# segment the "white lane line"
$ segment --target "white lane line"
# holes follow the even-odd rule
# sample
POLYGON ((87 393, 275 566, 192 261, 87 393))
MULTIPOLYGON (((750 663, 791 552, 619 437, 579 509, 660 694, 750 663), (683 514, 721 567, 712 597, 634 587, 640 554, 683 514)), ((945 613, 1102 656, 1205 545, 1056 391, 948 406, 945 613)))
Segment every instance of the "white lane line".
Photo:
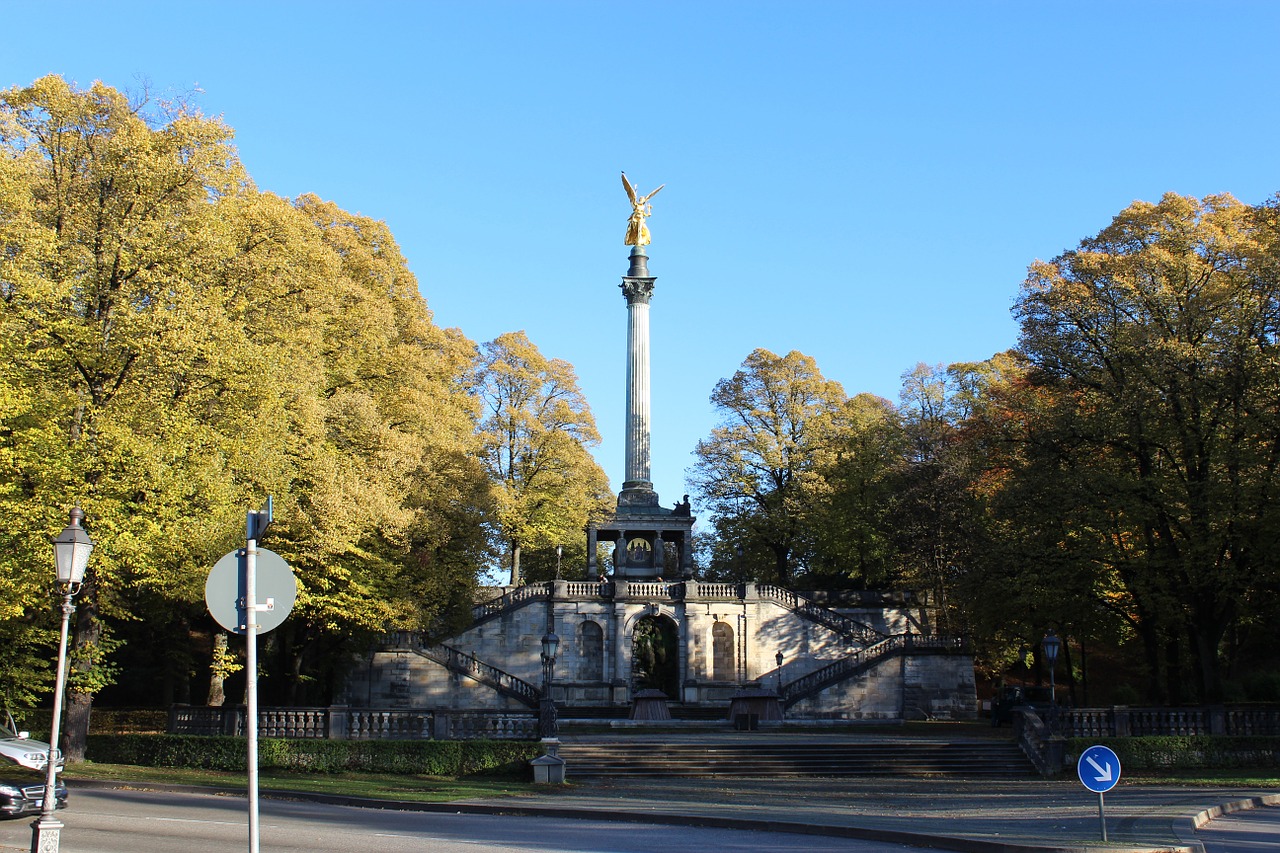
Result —
POLYGON ((242 827, 248 825, 243 821, 222 821, 198 819, 190 819, 163 817, 146 817, 143 819, 161 822, 171 822, 231 826, 238 826, 242 827))

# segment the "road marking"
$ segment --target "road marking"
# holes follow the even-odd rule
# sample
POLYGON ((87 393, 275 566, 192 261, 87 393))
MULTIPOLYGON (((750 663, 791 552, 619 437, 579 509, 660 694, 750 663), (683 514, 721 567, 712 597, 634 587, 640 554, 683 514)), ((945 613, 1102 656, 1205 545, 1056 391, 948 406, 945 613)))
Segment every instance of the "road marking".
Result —
POLYGON ((244 821, 223 821, 195 819, 171 818, 167 817, 148 817, 144 819, 154 820, 158 822, 169 822, 203 824, 230 826, 237 826, 242 827, 246 825, 244 821))

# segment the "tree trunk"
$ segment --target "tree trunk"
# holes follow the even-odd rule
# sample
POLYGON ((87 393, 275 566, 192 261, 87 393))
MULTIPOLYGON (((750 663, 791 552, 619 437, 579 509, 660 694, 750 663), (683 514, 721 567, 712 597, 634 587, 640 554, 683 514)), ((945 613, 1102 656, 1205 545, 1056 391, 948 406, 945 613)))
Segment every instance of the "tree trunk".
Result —
POLYGON ((222 664, 228 657, 228 635, 224 632, 219 632, 214 635, 214 645, 210 673, 209 692, 207 702, 208 706, 219 707, 226 702, 225 689, 225 674, 222 664))
MULTIPOLYGON (((80 674, 91 674, 94 666, 94 650, 101 640, 102 625, 97 616, 96 591, 91 580, 86 586, 83 600, 77 609, 75 639, 70 655, 69 668, 80 674)), ((93 699, 93 692, 68 690, 63 747, 65 759, 68 764, 80 763, 84 761, 93 699)))
POLYGON ((519 543, 511 540, 510 586, 519 586, 523 581, 521 574, 520 562, 521 550, 519 543))

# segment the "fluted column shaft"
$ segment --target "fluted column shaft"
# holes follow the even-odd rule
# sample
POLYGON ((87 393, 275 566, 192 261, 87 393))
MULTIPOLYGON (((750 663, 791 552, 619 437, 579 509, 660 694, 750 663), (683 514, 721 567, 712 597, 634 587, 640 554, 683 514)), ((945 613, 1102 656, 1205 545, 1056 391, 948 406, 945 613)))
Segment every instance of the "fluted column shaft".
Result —
POLYGON ((650 361, 649 308, 648 299, 628 302, 627 421, 624 488, 651 486, 650 433, 650 361))

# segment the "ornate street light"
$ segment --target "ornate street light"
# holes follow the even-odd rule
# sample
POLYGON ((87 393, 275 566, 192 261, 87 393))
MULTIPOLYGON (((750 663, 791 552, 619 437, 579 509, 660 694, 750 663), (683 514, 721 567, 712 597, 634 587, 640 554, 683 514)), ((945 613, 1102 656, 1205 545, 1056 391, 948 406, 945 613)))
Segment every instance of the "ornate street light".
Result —
POLYGON ((540 738, 556 738, 558 734, 557 714, 554 700, 551 694, 554 670, 559 642, 558 636, 549 629, 542 639, 541 661, 543 668, 543 686, 539 704, 540 710, 540 738))
POLYGON ((557 545, 556 550, 557 558, 555 580, 560 580, 561 576, 561 561, 563 549, 563 545, 557 545))
POLYGON ((32 825, 32 853, 57 853, 60 845, 60 830, 64 825, 55 817, 56 801, 56 777, 58 760, 61 756, 57 749, 66 676, 66 654, 70 618, 74 611, 72 599, 81 589, 87 564, 95 543, 81 525, 85 515, 77 505, 70 512, 69 524, 54 540, 54 554, 58 587, 64 597, 60 608, 61 624, 49 747, 46 765, 46 775, 41 814, 32 825))
POLYGON ((777 667, 778 697, 781 698, 782 692, 782 669, 784 658, 783 652, 780 649, 775 656, 777 667))
POLYGON ((1057 712, 1055 675, 1057 659, 1061 644, 1061 640, 1056 635, 1054 629, 1050 628, 1041 643, 1043 653, 1050 666, 1051 694, 1051 704, 1050 709, 1051 725, 1056 724, 1057 712))

